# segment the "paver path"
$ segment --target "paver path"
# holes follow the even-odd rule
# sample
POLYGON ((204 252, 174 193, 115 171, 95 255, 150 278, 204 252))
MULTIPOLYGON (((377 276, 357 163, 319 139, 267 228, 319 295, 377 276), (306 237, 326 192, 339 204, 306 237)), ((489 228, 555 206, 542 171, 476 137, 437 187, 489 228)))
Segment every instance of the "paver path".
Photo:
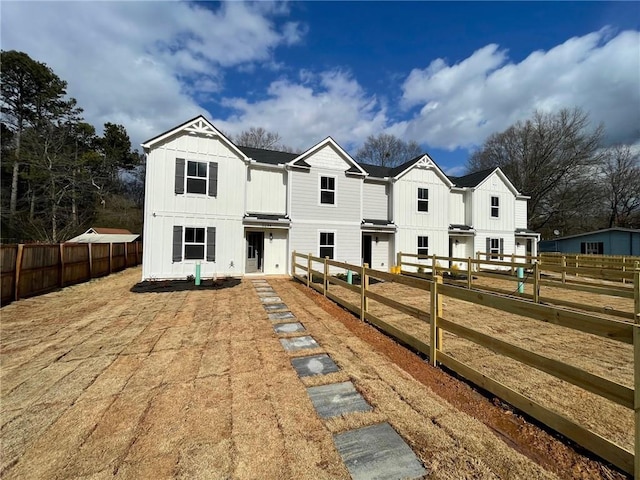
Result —
POLYGON ((268 280, 297 320, 270 317, 248 280, 230 289, 135 294, 129 290, 140 278, 139 267, 57 292, 16 302, 0 310, 0 436, 3 452, 0 469, 1 478, 167 478, 346 479, 350 477, 333 442, 333 435, 386 421, 408 442, 434 478, 556 478, 528 459, 509 448, 480 422, 460 413, 356 337, 286 279, 268 280), (351 381, 375 410, 322 421, 316 414, 306 387, 351 381), (322 348, 285 352, 272 325, 299 320, 322 348), (290 359, 327 352, 341 367, 340 372, 299 378, 290 359))

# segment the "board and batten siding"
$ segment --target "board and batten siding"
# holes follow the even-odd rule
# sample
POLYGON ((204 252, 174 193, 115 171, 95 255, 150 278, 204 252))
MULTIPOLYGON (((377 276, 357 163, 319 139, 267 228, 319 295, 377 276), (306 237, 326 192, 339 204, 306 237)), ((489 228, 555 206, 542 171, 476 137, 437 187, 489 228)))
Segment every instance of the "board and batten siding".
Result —
POLYGON ((478 187, 473 192, 473 225, 477 231, 500 232, 508 232, 513 236, 515 229, 515 196, 513 192, 497 173, 494 172, 478 187), (499 198, 499 218, 491 218, 491 197, 496 196, 499 198))
POLYGON ((386 220, 390 220, 389 211, 389 186, 387 182, 380 182, 365 180, 363 190, 363 215, 364 219, 386 220))
POLYGON ((522 228, 522 229, 527 228, 527 199, 519 198, 515 198, 515 229, 522 228))
POLYGON ((220 140, 214 137, 206 137, 184 134, 173 137, 149 151, 146 163, 144 233, 146 243, 153 242, 153 247, 144 249, 142 280, 153 279, 184 278, 194 274, 195 264, 194 260, 172 261, 173 226, 194 227, 216 227, 216 262, 202 261, 201 272, 202 277, 217 275, 237 275, 242 273, 244 243, 237 240, 243 238, 242 218, 245 211, 246 165, 238 155, 220 140), (214 197, 207 194, 176 193, 176 159, 217 163, 217 193, 214 197))
POLYGON ((464 192, 458 191, 450 191, 449 196, 449 224, 455 224, 457 225, 466 224, 465 213, 465 196, 464 192))
MULTIPOLYGON (((244 273, 244 255, 245 243, 234 239, 242 239, 244 235, 244 228, 241 220, 206 218, 195 215, 174 214, 152 217, 145 225, 145 238, 152 238, 153 247, 148 249, 149 253, 143 253, 143 280, 185 279, 190 275, 195 275, 196 260, 187 260, 183 258, 178 262, 173 262, 173 230, 175 226, 183 226, 183 239, 185 227, 205 228, 214 227, 216 232, 215 262, 201 260, 201 277, 209 278, 219 275, 225 275, 236 276, 244 273)), ((185 254, 183 245, 181 253, 185 254)))
POLYGON ((286 214, 287 176, 287 172, 283 170, 276 170, 257 167, 252 165, 248 170, 247 181, 247 212, 274 214, 286 214))
POLYGON ((449 196, 450 189, 433 169, 416 167, 394 183, 394 219, 400 230, 404 227, 418 227, 448 229, 449 221, 449 196), (417 202, 418 188, 427 188, 429 199, 428 212, 418 212, 417 202))

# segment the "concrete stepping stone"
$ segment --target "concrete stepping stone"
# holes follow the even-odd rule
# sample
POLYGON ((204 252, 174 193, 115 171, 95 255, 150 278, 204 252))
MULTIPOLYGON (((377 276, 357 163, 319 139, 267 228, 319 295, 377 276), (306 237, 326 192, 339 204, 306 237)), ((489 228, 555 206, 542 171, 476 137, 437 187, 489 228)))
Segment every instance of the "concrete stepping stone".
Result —
POLYGON ((269 297, 263 297, 260 299, 263 304, 269 304, 282 303, 282 299, 280 297, 276 296, 271 296, 269 297))
POLYGON ((287 306, 283 303, 274 303, 272 304, 265 304, 263 305, 266 311, 269 312, 283 311, 288 310, 287 306))
POLYGON ((294 358, 291 362, 299 377, 302 377, 318 375, 322 375, 339 371, 339 367, 334 362, 328 354, 319 354, 310 356, 294 358))
POLYGON ((304 327, 301 323, 297 322, 291 323, 284 323, 273 325, 274 331, 278 334, 287 333, 291 333, 305 331, 304 327))
POLYGON ((273 321, 287 320, 296 318, 291 311, 283 311, 283 312, 279 312, 271 313, 268 314, 268 318, 273 321))
POLYGON ((260 297, 276 296, 276 292, 272 289, 267 289, 269 290, 259 291, 256 293, 260 297))
POLYGON ((254 285, 261 284, 268 284, 268 281, 264 279, 252 279, 251 281, 254 285))
POLYGON ((322 418, 328 418, 354 412, 367 412, 372 410, 372 408, 355 388, 351 381, 346 382, 324 385, 307 388, 308 394, 318 414, 322 418))
POLYGON ((382 423, 334 435, 334 442, 353 480, 386 479, 390 480, 421 477, 427 473, 419 460, 411 449, 388 423, 382 423))
POLYGON ((319 344, 310 336, 303 336, 299 337, 283 339, 280 339, 280 342, 285 350, 290 351, 294 351, 303 349, 318 348, 319 344))

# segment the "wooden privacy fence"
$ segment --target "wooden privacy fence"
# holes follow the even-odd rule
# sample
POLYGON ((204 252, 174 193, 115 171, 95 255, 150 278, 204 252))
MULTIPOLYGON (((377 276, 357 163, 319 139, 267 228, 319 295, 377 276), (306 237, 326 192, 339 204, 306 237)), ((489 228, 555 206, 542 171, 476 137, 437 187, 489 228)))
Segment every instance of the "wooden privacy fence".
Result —
POLYGON ((31 244, 0 245, 1 273, 1 301, 3 305, 20 298, 42 294, 58 288, 83 282, 140 264, 142 260, 142 242, 123 243, 31 244))
POLYGON ((604 318, 587 313, 582 313, 453 285, 444 284, 441 276, 437 275, 431 280, 373 270, 366 265, 360 266, 297 253, 292 253, 292 276, 296 279, 324 295, 403 343, 428 356, 431 364, 441 364, 627 472, 640 479, 640 272, 634 273, 634 323, 604 318), (508 387, 471 366, 461 362, 443 351, 442 338, 443 330, 569 383, 635 411, 635 454, 587 428, 508 387), (633 345, 634 389, 582 369, 542 355, 459 324, 446 316, 442 306, 443 296, 595 335, 619 342, 633 345), (404 285, 430 293, 430 307, 428 311, 408 305, 369 290, 371 278, 404 285), (369 312, 368 300, 375 301, 430 324, 429 338, 417 338, 369 312), (330 285, 338 285, 359 295, 360 301, 356 303, 349 302, 332 293, 330 285), (358 285, 347 282, 330 273, 339 270, 361 277, 358 285))
MULTIPOLYGON (((396 257, 401 273, 427 279, 434 275, 445 275, 445 283, 499 293, 513 295, 529 299, 536 303, 546 303, 615 316, 631 320, 635 319, 633 313, 610 306, 593 305, 583 302, 578 302, 552 297, 549 293, 551 289, 578 291, 615 297, 634 299, 634 290, 633 281, 635 273, 640 272, 640 268, 630 267, 626 269, 598 269, 536 262, 532 263, 522 263, 514 260, 530 260, 535 257, 508 255, 499 255, 512 261, 493 259, 487 255, 487 259, 477 258, 456 258, 410 254, 399 252, 396 257), (487 278, 513 283, 514 287, 508 289, 474 283, 474 279, 487 278), (625 283, 600 285, 580 278, 593 278, 625 283), (531 285, 530 294, 519 286, 531 285), (410 271, 403 267, 409 267, 418 271, 410 271), (517 274, 522 267, 522 278, 517 274)), ((484 252, 477 257, 484 257, 484 252)))

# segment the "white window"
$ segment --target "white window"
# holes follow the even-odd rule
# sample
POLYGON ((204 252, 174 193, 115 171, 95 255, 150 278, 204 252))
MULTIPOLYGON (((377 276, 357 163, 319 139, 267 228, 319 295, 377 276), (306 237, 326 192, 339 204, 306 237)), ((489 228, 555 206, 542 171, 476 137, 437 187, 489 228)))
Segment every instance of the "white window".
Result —
POLYGON ((205 256, 205 228, 197 228, 185 227, 184 252, 184 259, 204 260, 205 256))
POLYGON ((493 260, 494 259, 499 259, 499 257, 501 252, 500 243, 501 245, 500 239, 496 238, 491 238, 493 239, 489 239, 489 246, 490 244, 489 253, 491 254, 490 258, 493 260))
POLYGON ((319 257, 323 258, 328 257, 332 260, 334 258, 335 248, 335 233, 331 232, 320 232, 319 247, 319 257))
POLYGON ((581 254, 587 254, 602 255, 604 250, 604 246, 603 242, 581 242, 581 254))
POLYGON ((187 161, 186 189, 187 193, 207 194, 207 162, 187 161))
POLYGON ((428 212, 428 189, 426 188, 418 188, 418 201, 417 199, 418 205, 417 203, 418 212, 428 212))
POLYGON ((491 217, 494 218, 499 218, 499 197, 495 196, 491 196, 491 217))
POLYGON ((429 255, 428 248, 428 236, 418 236, 418 247, 417 251, 418 255, 429 255))
POLYGON ((320 181, 320 203, 324 204, 335 205, 335 177, 321 176, 320 181))

